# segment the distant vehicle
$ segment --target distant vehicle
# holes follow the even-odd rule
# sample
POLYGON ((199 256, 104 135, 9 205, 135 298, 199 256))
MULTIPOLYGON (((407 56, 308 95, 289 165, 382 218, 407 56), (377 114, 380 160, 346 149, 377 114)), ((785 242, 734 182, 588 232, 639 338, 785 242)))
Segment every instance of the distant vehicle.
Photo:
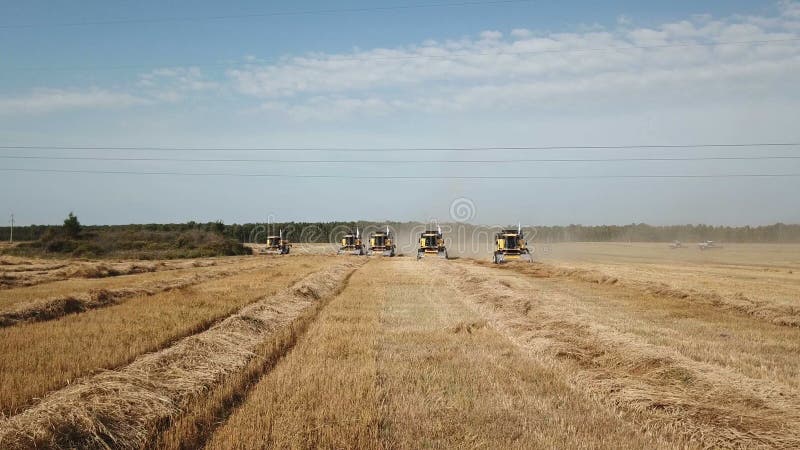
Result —
POLYGON ((532 262, 532 255, 526 244, 523 233, 520 225, 517 229, 510 229, 502 230, 496 234, 495 241, 495 250, 493 256, 493 263, 499 264, 509 260, 520 260, 532 262))
POLYGON ((366 254, 365 246, 362 243, 360 236, 360 231, 356 228, 355 232, 350 232, 343 237, 341 241, 341 246, 337 253, 339 255, 347 254, 361 256, 366 254))
POLYGON ((282 255, 289 254, 291 248, 291 244, 288 240, 283 238, 282 231, 283 230, 279 230, 279 235, 268 236, 266 246, 261 252, 263 254, 275 254, 282 255))
POLYGON ((437 225, 437 230, 428 230, 420 234, 419 247, 417 253, 417 258, 418 260, 428 255, 435 255, 442 259, 448 259, 447 250, 445 246, 441 227, 437 225))
POLYGON ((682 243, 680 242, 682 241, 675 240, 668 246, 672 249, 675 249, 684 248, 682 243))
POLYGON ((378 254, 389 257, 395 256, 396 252, 396 246, 394 243, 394 239, 393 235, 390 231, 388 225, 385 232, 379 231, 372 233, 370 237, 369 246, 367 254, 370 255, 378 254))
POLYGON ((702 251, 714 249, 719 249, 723 246, 711 240, 707 240, 698 244, 698 248, 702 251))

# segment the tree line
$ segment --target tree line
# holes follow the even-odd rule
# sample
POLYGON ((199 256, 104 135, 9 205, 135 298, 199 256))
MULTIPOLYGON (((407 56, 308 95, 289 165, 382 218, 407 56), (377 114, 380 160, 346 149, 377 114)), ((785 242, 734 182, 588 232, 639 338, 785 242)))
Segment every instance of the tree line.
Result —
MULTIPOLYGON (((577 241, 600 242, 669 242, 675 240, 689 242, 711 240, 726 242, 753 243, 800 243, 800 224, 789 224, 777 223, 772 225, 735 227, 697 224, 657 226, 642 223, 625 225, 602 225, 596 226, 578 225, 525 227, 528 239, 537 242, 566 242, 577 241)), ((357 222, 351 221, 224 224, 220 221, 202 223, 190 221, 186 223, 168 224, 94 225, 81 225, 82 231, 91 233, 117 232, 185 232, 195 230, 215 233, 242 243, 263 243, 268 235, 276 235, 282 230, 285 237, 295 242, 323 243, 338 240, 345 232, 359 227, 363 231, 379 229, 387 225, 393 228, 409 228, 418 224, 414 222, 357 222)), ((31 225, 14 227, 14 241, 33 241, 63 229, 65 225, 31 225)), ((9 240, 10 227, 0 227, 0 240, 9 240)), ((449 223, 447 229, 455 227, 449 223)))
POLYGON ((534 241, 545 242, 562 242, 566 241, 597 242, 670 242, 676 240, 686 242, 697 242, 709 240, 736 243, 800 243, 800 224, 787 224, 779 223, 771 225, 732 227, 734 226, 690 225, 655 226, 642 223, 639 224, 589 226, 577 225, 536 227, 534 241))

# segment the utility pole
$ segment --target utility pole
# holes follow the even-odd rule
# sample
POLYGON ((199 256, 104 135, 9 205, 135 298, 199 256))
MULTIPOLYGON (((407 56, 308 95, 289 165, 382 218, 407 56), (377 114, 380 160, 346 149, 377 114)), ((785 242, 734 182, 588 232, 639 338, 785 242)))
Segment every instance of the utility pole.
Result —
POLYGON ((12 212, 11 217, 11 221, 10 234, 10 238, 9 242, 12 243, 13 243, 13 235, 14 219, 14 215, 12 212))

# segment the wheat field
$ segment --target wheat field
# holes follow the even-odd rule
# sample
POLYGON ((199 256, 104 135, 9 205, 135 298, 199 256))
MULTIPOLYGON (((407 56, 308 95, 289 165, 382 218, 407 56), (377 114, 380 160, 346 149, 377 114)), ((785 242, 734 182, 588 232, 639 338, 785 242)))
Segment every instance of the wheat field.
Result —
POLYGON ((111 303, 36 322, 12 323, 0 329, 0 406, 0 448, 375 448, 798 448, 800 437, 800 246, 732 245, 704 253, 695 248, 671 250, 664 244, 553 244, 532 263, 488 264, 485 258, 452 260, 311 255, 236 258, 203 265, 90 279, 75 277, 7 288, 0 295, 26 305, 68 294, 79 298, 93 289, 136 291, 111 303), (159 284, 189 277, 191 284, 159 291, 159 284))

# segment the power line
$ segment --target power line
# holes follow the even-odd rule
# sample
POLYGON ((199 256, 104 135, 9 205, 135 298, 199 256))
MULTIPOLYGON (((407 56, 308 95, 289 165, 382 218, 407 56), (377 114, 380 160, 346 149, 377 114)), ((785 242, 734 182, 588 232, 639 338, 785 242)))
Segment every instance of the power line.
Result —
POLYGON ((438 3, 364 7, 285 11, 206 16, 130 18, 89 21, 30 24, 12 24, 0 25, 0 29, 38 28, 45 27, 74 27, 108 25, 139 24, 146 24, 180 22, 215 21, 257 18, 314 15, 325 15, 332 14, 406 10, 450 7, 481 6, 526 3, 531 3, 536 0, 484 0, 482 1, 469 1, 438 3))
POLYGON ((182 172, 160 171, 126 171, 92 170, 44 169, 0 168, 0 171, 34 173, 94 174, 131 175, 158 175, 200 177, 239 177, 262 178, 292 178, 315 179, 351 179, 374 180, 430 180, 434 181, 447 180, 547 180, 570 179, 695 179, 718 178, 783 178, 800 177, 800 173, 766 174, 757 173, 745 174, 702 174, 698 175, 684 174, 650 175, 585 175, 551 176, 413 176, 333 175, 287 174, 243 173, 221 172, 182 172))
POLYGON ((149 162, 240 162, 288 164, 343 164, 366 163, 393 164, 457 163, 517 163, 550 162, 622 162, 653 161, 657 162, 678 161, 717 161, 740 160, 744 161, 759 160, 798 160, 800 156, 767 155, 763 156, 728 156, 694 157, 608 158, 549 158, 527 159, 467 159, 409 160, 329 160, 274 159, 240 158, 183 158, 91 157, 0 155, 0 159, 37 160, 98 161, 149 162))
MULTIPOLYGON (((381 61, 427 59, 440 59, 447 60, 479 56, 529 56, 547 54, 598 52, 629 50, 649 50, 675 48, 731 46, 742 45, 765 45, 800 42, 800 38, 789 38, 785 39, 705 42, 646 45, 636 45, 543 50, 514 52, 494 51, 463 53, 454 53, 443 55, 430 55, 378 56, 365 57, 347 56, 335 56, 323 58, 312 56, 295 56, 290 59, 316 59, 326 62, 359 61, 381 61)), ((243 65, 276 64, 284 61, 285 59, 278 58, 270 60, 230 62, 217 63, 191 62, 156 64, 121 65, 109 66, 72 66, 50 67, 45 66, 11 67, 4 70, 25 71, 84 71, 142 69, 158 67, 179 67, 183 66, 194 67, 227 67, 243 65)))
POLYGON ((290 152, 294 151, 315 152, 432 152, 455 151, 497 151, 501 150, 516 151, 588 150, 629 150, 662 149, 720 149, 758 147, 791 147, 800 146, 800 142, 757 142, 753 143, 717 143, 695 144, 658 144, 628 145, 595 145, 561 146, 479 146, 449 147, 375 147, 371 148, 365 147, 201 147, 179 146, 174 147, 158 146, 78 146, 14 145, 0 146, 0 150, 46 150, 63 151, 72 150, 95 151, 160 151, 179 152, 183 151, 204 152, 290 152))

